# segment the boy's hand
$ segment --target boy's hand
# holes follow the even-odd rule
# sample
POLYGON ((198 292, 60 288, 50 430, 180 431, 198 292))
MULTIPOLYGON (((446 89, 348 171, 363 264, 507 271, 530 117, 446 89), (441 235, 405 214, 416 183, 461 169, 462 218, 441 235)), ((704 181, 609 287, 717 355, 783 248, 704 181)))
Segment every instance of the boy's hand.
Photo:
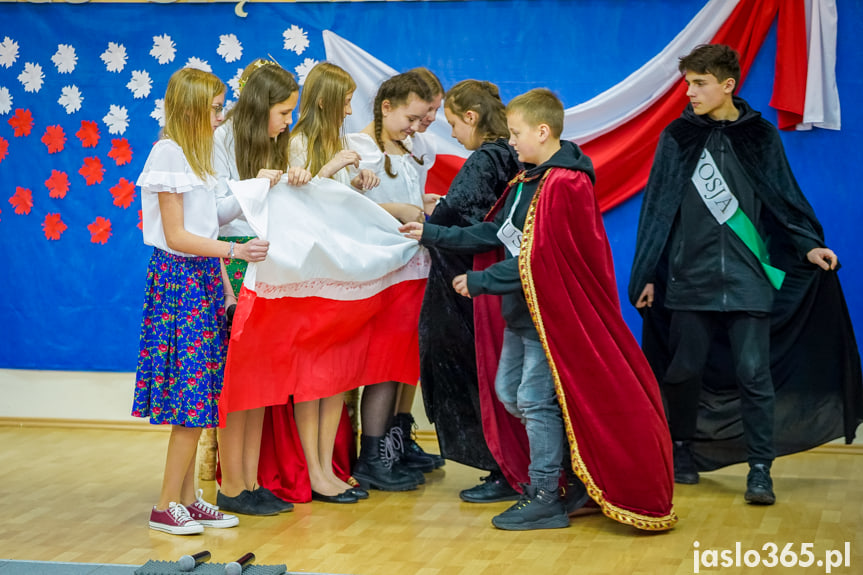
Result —
POLYGON ((312 179, 312 174, 306 169, 298 167, 290 167, 286 175, 287 177, 287 183, 294 186, 301 186, 306 184, 312 179))
POLYGON ((640 309, 646 307, 652 307, 654 299, 654 283, 647 283, 644 288, 636 303, 635 308, 640 309))
POLYGON ((271 187, 275 186, 278 183, 284 172, 282 170, 268 169, 260 169, 256 177, 269 180, 270 186, 271 187))
POLYGON ((465 297, 471 298, 468 288, 467 279, 467 274, 462 274, 454 277, 452 284, 456 292, 465 297))
POLYGON ((408 222, 399 227, 398 230, 406 237, 420 241, 422 237, 423 224, 416 222, 408 222))
POLYGON ((807 260, 827 271, 836 269, 838 265, 838 258, 833 251, 828 248, 814 248, 807 253, 807 260))

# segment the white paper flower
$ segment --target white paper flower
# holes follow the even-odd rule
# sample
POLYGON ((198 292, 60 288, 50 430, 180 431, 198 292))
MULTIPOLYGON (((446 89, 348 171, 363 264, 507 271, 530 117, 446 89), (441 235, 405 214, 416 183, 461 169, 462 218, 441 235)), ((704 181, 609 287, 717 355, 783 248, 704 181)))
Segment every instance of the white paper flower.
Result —
POLYGON ((309 72, 318 62, 318 61, 311 58, 305 58, 303 62, 295 67, 295 71, 298 77, 298 82, 301 86, 304 84, 306 77, 309 72))
POLYGON ((107 50, 101 54, 100 58, 106 65, 107 70, 110 72, 119 72, 123 70, 125 66, 127 58, 125 45, 109 42, 109 46, 107 50))
POLYGON ((226 114, 235 106, 237 102, 234 100, 226 100, 224 104, 224 110, 226 114))
POLYGON ((59 73, 64 74, 71 73, 76 67, 78 58, 74 47, 70 45, 60 44, 56 52, 52 57, 52 60, 56 67, 59 73))
POLYGON ((76 85, 71 85, 62 87, 60 99, 58 99, 58 103, 65 108, 67 114, 71 114, 80 110, 83 99, 84 99, 80 91, 76 85))
POLYGON ((172 62, 174 60, 176 51, 174 41, 166 34, 153 37, 154 44, 150 52, 150 55, 157 59, 160 65, 172 62))
POLYGON ((42 87, 44 76, 41 66, 37 63, 33 63, 27 62, 23 71, 18 75, 18 79, 22 84, 26 92, 31 92, 38 93, 42 87))
POLYGON ((309 41, 306 32, 301 28, 295 25, 291 25, 291 27, 283 32, 284 42, 284 50, 293 51, 299 55, 309 46, 309 41))
POLYGON ((240 90, 239 83, 240 77, 242 76, 243 68, 238 68, 236 74, 227 82, 228 86, 232 89, 234 97, 239 97, 240 90))
POLYGON ((186 63, 184 67, 189 68, 193 68, 201 70, 207 72, 212 72, 211 66, 204 60, 200 59, 196 57, 190 57, 186 63))
POLYGON ((18 43, 7 36, 0 44, 0 65, 6 68, 10 68, 16 61, 18 57, 18 51, 19 47, 18 43))
POLYGON ((156 99, 154 108, 150 115, 154 120, 156 120, 160 127, 164 127, 165 123, 164 104, 164 99, 156 99))
POLYGON ((152 85, 152 81, 147 71, 132 71, 132 79, 125 85, 133 94, 135 99, 146 98, 150 93, 152 85))
POLYGON ((234 34, 220 35, 220 43, 217 52, 226 62, 230 63, 239 60, 242 56, 243 49, 241 44, 234 34))
POLYGON ((124 106, 111 105, 108 114, 103 119, 103 121, 109 129, 109 133, 114 134, 124 134, 128 125, 128 117, 127 110, 124 106))
POLYGON ((11 111, 13 99, 8 89, 5 87, 0 86, 0 115, 6 115, 11 111))

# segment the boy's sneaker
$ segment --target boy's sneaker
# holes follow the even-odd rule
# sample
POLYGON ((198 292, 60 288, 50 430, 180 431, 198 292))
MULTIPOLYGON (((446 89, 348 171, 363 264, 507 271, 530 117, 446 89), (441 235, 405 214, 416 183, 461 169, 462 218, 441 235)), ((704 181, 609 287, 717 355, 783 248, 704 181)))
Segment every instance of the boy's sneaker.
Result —
POLYGON ((569 526, 569 520, 563 500, 559 496, 558 491, 547 491, 539 489, 532 485, 524 485, 524 492, 518 502, 502 513, 491 519, 494 526, 503 530, 526 530, 564 528, 569 526))
POLYGON ((750 470, 747 477, 747 489, 745 493, 745 501, 751 504, 764 505, 773 505, 775 502, 775 495, 773 491, 773 485, 769 467, 764 464, 755 464, 750 466, 750 470))
POLYGON ((232 497, 227 496, 220 491, 217 494, 217 504, 219 508, 235 513, 247 515, 262 516, 277 515, 279 512, 279 508, 272 504, 263 502, 249 490, 244 490, 236 496, 232 497))
POLYGON ((190 517, 205 527, 220 528, 226 528, 233 527, 239 524, 238 516, 221 513, 218 507, 214 506, 203 500, 203 489, 197 490, 197 500, 187 507, 188 512, 190 517))
POLYGON ((501 471, 495 470, 487 476, 481 478, 482 483, 468 489, 463 490, 459 493, 459 497, 464 501, 471 503, 488 503, 506 501, 515 501, 519 499, 519 493, 509 485, 501 471))
POLYGON ((171 502, 166 510, 158 510, 154 507, 151 512, 149 523, 151 529, 162 531, 170 534, 179 535, 199 534, 204 532, 204 526, 200 523, 192 519, 186 507, 175 502, 171 502))
POLYGON ((567 484, 562 493, 562 498, 567 515, 571 517, 576 514, 579 510, 583 508, 590 498, 583 483, 574 475, 567 475, 567 484))
POLYGON ((699 476, 692 451, 691 444, 689 441, 673 441, 673 458, 674 482, 680 484, 697 484, 699 481, 699 476))

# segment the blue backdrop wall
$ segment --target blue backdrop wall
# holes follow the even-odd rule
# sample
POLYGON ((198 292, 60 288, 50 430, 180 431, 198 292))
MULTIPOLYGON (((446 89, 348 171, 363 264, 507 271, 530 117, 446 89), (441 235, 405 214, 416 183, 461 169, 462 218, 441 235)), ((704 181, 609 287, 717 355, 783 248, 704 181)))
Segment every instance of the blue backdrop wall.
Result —
MULTIPOLYGON (((551 87, 569 108, 622 81, 664 47, 698 11, 703 3, 684 0, 497 1, 459 2, 247 3, 247 18, 236 17, 233 4, 0 4, 0 237, 3 245, 0 274, 7 296, 0 301, 0 368, 133 371, 135 367, 146 262, 150 251, 140 240, 138 191, 129 192, 158 133, 158 106, 170 74, 193 58, 208 64, 227 84, 250 59, 268 54, 299 75, 325 56, 321 32, 330 29, 398 70, 427 65, 449 86, 464 78, 487 79, 499 85, 505 100, 536 86, 551 87)), ((843 130, 782 133, 782 138, 797 176, 826 229, 828 242, 844 263, 840 272, 856 330, 863 326, 863 296, 858 288, 863 254, 857 244, 862 211, 854 169, 862 159, 861 113, 853 98, 863 90, 863 47, 856 39, 863 13, 861 0, 838 0, 839 34, 837 77, 843 105, 843 130)), ((605 220, 614 255, 620 289, 623 296, 633 252, 640 196, 606 213, 605 220)), ((740 93, 773 121, 776 114, 770 109, 776 34, 771 30, 740 93)), ((641 321, 626 302, 623 312, 636 335, 641 321)), ((228 100, 237 98, 229 87, 228 100)))

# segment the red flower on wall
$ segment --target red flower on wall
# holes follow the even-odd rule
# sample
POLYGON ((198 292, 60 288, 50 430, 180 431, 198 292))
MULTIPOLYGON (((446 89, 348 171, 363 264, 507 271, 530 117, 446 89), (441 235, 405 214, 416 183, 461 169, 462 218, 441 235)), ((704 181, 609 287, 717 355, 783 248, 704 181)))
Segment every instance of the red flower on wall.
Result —
POLYGON ((70 186, 68 175, 64 172, 56 170, 52 170, 51 176, 44 182, 49 191, 49 196, 52 198, 64 198, 70 186))
POLYGON ((108 155, 110 157, 115 161, 117 166, 121 166, 130 162, 132 158, 132 150, 126 138, 112 139, 112 148, 108 155))
POLYGON ((8 152, 8 141, 0 136, 0 163, 2 163, 3 159, 7 156, 8 152))
POLYGON ((137 225, 138 229, 143 230, 142 215, 142 210, 138 210, 138 223, 137 225))
POLYGON ((91 242, 96 243, 105 244, 111 235, 111 223, 109 219, 98 216, 95 221, 88 225, 87 227, 91 234, 91 242))
POLYGON ((33 205, 32 194, 31 190, 17 186, 15 194, 7 200, 14 208, 15 213, 20 215, 23 214, 29 214, 33 205))
POLYGON ((42 224, 46 239, 51 240, 59 240, 61 235, 67 228, 66 224, 63 222, 59 213, 55 214, 47 214, 42 224))
POLYGON ((124 178, 120 178, 119 184, 109 189, 114 199, 113 204, 125 209, 129 207, 132 202, 135 198, 135 184, 129 181, 124 178))
POLYGON ((99 157, 90 157, 84 159, 84 164, 79 172, 85 179, 88 186, 96 183, 100 183, 103 181, 104 169, 99 157))
POLYGON ((14 128, 14 137, 28 136, 31 132, 34 123, 32 115, 29 109, 25 110, 20 109, 16 109, 14 116, 8 120, 8 124, 14 128))
POLYGON ((94 147, 98 144, 99 138, 99 133, 98 124, 93 121, 87 121, 85 120, 81 122, 81 128, 76 134, 82 143, 83 147, 94 147))
POLYGON ((61 126, 57 125, 58 126, 48 126, 41 140, 47 147, 50 154, 62 151, 65 147, 66 137, 64 132, 61 126))

